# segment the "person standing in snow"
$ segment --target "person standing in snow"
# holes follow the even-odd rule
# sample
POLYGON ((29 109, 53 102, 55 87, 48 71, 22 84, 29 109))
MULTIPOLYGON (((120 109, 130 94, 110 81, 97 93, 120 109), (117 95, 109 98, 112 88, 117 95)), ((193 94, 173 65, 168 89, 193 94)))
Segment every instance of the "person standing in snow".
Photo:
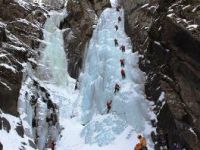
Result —
POLYGON ((55 144, 56 146, 55 141, 52 141, 51 144, 51 149, 54 150, 55 150, 55 144))
POLYGON ((137 145, 136 143, 135 150, 143 150, 141 148, 141 144, 139 142, 137 145))
POLYGON ((0 150, 3 150, 3 146, 1 142, 0 143, 0 150))
POLYGON ((123 69, 121 69, 121 73, 122 79, 125 79, 126 75, 125 74, 125 70, 123 69))
POLYGON ((121 22, 121 17, 119 15, 118 19, 118 22, 121 22))
POLYGON ((116 32, 118 30, 118 26, 116 24, 115 26, 116 32))
POLYGON ((79 82, 77 78, 75 85, 75 90, 79 89, 79 82))
POLYGON ((116 94, 116 92, 119 92, 120 88, 119 84, 116 83, 115 85, 115 89, 114 93, 116 94))
POLYGON ((117 47, 119 44, 118 45, 118 40, 116 39, 114 39, 115 46, 117 47))
POLYGON ((121 6, 117 6, 116 8, 116 12, 117 10, 119 12, 121 8, 121 6))
POLYGON ((138 138, 140 142, 141 148, 141 150, 147 150, 147 143, 145 137, 143 137, 140 135, 139 134, 138 138))
POLYGON ((112 100, 108 101, 107 102, 107 115, 110 111, 112 106, 111 107, 112 103, 112 100))
POLYGON ((120 48, 121 51, 122 49, 122 52, 125 52, 125 46, 123 44, 120 48))
POLYGON ((126 66, 125 65, 125 59, 120 59, 121 68, 122 67, 126 66))

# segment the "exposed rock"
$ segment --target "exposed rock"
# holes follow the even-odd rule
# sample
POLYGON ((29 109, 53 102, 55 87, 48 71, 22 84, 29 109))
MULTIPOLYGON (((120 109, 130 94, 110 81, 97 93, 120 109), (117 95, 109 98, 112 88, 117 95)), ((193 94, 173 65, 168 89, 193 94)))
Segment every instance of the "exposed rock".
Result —
POLYGON ((145 85, 145 89, 148 99, 154 101, 157 106, 158 121, 157 126, 162 129, 168 136, 168 140, 169 148, 172 148, 174 143, 179 143, 184 148, 196 150, 200 148, 200 115, 199 111, 200 105, 199 101, 200 93, 200 68, 199 64, 200 53, 199 49, 200 45, 200 32, 199 23, 200 15, 198 7, 200 1, 196 0, 191 1, 187 0, 178 1, 174 0, 169 1, 167 0, 155 0, 149 1, 149 4, 144 5, 148 1, 135 1, 137 2, 131 5, 132 1, 126 0, 122 0, 125 9, 126 27, 127 34, 132 38, 134 50, 138 51, 144 56, 140 58, 140 68, 147 73, 147 80, 145 85), (164 106, 160 105, 158 101, 161 91, 165 91, 165 102, 164 106))
POLYGON ((1 0, 0 3, 0 51, 1 55, 0 60, 0 98, 1 100, 0 107, 3 111, 14 115, 18 115, 17 110, 17 103, 19 95, 19 91, 21 87, 22 75, 22 71, 23 67, 21 63, 29 61, 28 57, 37 57, 38 53, 35 49, 39 48, 39 39, 42 39, 43 36, 41 28, 45 21, 46 17, 45 13, 46 13, 43 9, 29 4, 25 7, 12 0, 1 0))
POLYGON ((30 140, 28 140, 30 146, 35 149, 37 148, 35 144, 33 144, 35 143, 30 140))
POLYGON ((84 50, 89 39, 91 38, 93 30, 93 25, 95 25, 97 20, 97 15, 95 12, 99 13, 98 14, 98 15, 102 12, 104 8, 110 6, 110 2, 108 0, 98 1, 99 2, 85 0, 77 1, 69 0, 68 3, 67 7, 68 15, 62 23, 61 22, 60 28, 67 28, 67 29, 64 34, 65 49, 68 54, 69 61, 68 64, 69 64, 68 69, 69 72, 72 77, 77 78, 79 74, 82 67, 83 56, 84 54, 84 50))
POLYGON ((93 7, 93 8, 98 16, 100 15, 105 8, 110 7, 111 7, 110 0, 89 0, 91 3, 93 7))
POLYGON ((24 138, 24 129, 22 125, 23 124, 17 124, 19 125, 15 127, 17 128, 15 129, 19 136, 22 136, 20 137, 24 138))
POLYGON ((11 127, 9 122, 6 118, 2 117, 0 117, 0 130, 5 130, 9 133, 11 129, 11 127))

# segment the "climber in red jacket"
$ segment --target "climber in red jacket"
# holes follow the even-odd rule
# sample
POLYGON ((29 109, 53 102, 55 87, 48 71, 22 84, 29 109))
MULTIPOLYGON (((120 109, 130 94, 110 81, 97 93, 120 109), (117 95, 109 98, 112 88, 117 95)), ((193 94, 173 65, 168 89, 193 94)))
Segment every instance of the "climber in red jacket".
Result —
POLYGON ((110 112, 112 104, 112 100, 108 101, 107 102, 107 114, 110 112))
POLYGON ((125 65, 125 59, 120 59, 121 68, 122 67, 126 66, 125 65))
POLYGON ((121 69, 121 73, 122 79, 125 79, 126 75, 125 74, 125 70, 123 69, 121 69))

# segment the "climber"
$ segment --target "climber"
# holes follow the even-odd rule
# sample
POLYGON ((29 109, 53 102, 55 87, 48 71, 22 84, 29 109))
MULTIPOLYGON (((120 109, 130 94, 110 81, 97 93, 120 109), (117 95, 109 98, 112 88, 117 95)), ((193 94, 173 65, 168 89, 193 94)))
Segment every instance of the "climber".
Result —
POLYGON ((31 95, 31 101, 30 99, 31 106, 34 106, 37 102, 37 98, 33 95, 31 95))
POLYGON ((116 39, 114 39, 115 46, 117 47, 119 44, 118 45, 118 40, 116 39))
POLYGON ((137 143, 135 147, 135 150, 143 150, 141 148, 141 144, 139 143, 137 143))
POLYGON ((121 51, 122 49, 122 52, 125 52, 125 46, 123 44, 120 48, 121 51))
POLYGON ((140 134, 138 137, 139 141, 140 139, 141 150, 147 150, 147 143, 145 137, 142 137, 140 134))
POLYGON ((119 92, 120 88, 119 84, 116 83, 115 85, 115 89, 114 93, 119 92))
POLYGON ((115 26, 116 32, 118 30, 118 26, 116 24, 115 26))
POLYGON ((112 102, 112 100, 108 101, 107 102, 107 115, 109 113, 111 108, 112 102))
POLYGON ((3 145, 0 141, 0 150, 3 150, 3 145))
POLYGON ((120 59, 121 68, 122 67, 126 66, 125 65, 125 59, 120 59))
POLYGON ((119 15, 118 19, 118 22, 121 22, 121 17, 119 15))
POLYGON ((77 78, 75 85, 75 90, 79 89, 79 82, 77 78))
POLYGON ((52 141, 51 144, 51 149, 54 150, 55 150, 55 144, 56 146, 55 141, 52 141))
POLYGON ((51 116, 52 121, 54 126, 56 125, 57 121, 57 117, 56 113, 52 113, 51 116))
POLYGON ((50 127, 51 123, 52 125, 52 120, 50 116, 47 116, 46 119, 46 121, 50 127))
POLYGON ((35 118, 33 118, 32 121, 32 125, 33 129, 35 127, 37 127, 37 122, 35 118))
POLYGON ((116 11, 120 11, 121 7, 122 6, 117 6, 116 9, 116 11))
POLYGON ((121 69, 121 73, 122 79, 126 79, 124 78, 126 77, 124 69, 121 69))
POLYGON ((53 102, 50 100, 48 100, 47 105, 48 110, 49 109, 54 107, 53 102))

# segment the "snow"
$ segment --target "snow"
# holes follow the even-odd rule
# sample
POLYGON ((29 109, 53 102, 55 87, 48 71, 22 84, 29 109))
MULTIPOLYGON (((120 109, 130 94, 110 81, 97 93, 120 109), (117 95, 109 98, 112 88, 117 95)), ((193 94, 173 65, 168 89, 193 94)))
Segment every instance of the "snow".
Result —
POLYGON ((6 24, 0 21, 0 27, 6 27, 6 24))
POLYGON ((145 4, 140 8, 145 8, 149 6, 148 2, 147 4, 145 4))
POLYGON ((195 29, 199 27, 199 25, 195 24, 191 24, 193 25, 189 25, 188 24, 187 29, 191 30, 195 29))
POLYGON ((195 135, 196 137, 197 135, 191 127, 190 126, 189 131, 195 135))
MULTIPOLYGON (((11 115, 3 113, 1 113, 1 117, 3 118, 3 117, 7 119, 10 124, 11 128, 11 129, 8 133, 5 129, 1 130, 0 135, 0 140, 3 145, 3 149, 8 150, 20 149, 22 147, 22 142, 27 143, 28 143, 29 138, 26 136, 23 137, 25 138, 20 137, 17 133, 15 129, 18 124, 20 123, 20 119, 11 115)), ((34 150, 34 149, 30 147, 30 146, 26 144, 27 145, 23 145, 26 148, 24 149, 30 150, 34 150)))
POLYGON ((155 44, 161 46, 161 43, 157 41, 154 41, 155 44))
POLYGON ((12 90, 11 87, 8 86, 5 82, 1 81, 0 82, 3 86, 4 85, 10 92, 12 90))
POLYGON ((163 101, 165 97, 165 93, 163 92, 162 92, 159 98, 159 101, 163 101))
POLYGON ((10 70, 15 73, 17 72, 15 68, 14 67, 4 63, 0 63, 0 67, 1 66, 5 68, 10 70))
POLYGON ((173 13, 171 13, 166 16, 170 18, 171 18, 176 14, 173 13))
POLYGON ((182 10, 185 10, 191 7, 191 5, 188 5, 184 7, 183 6, 182 10))

